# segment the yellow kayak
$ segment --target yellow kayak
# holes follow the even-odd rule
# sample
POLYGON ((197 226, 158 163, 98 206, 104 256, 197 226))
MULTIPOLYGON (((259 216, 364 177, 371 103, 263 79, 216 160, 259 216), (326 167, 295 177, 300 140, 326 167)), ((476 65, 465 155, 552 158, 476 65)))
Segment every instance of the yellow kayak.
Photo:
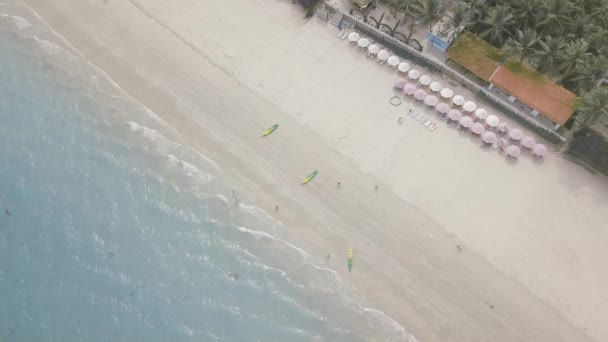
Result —
POLYGON ((349 272, 352 271, 353 263, 353 252, 352 248, 349 248, 348 255, 347 263, 349 272))
POLYGON ((270 134, 275 131, 278 127, 280 125, 276 124, 274 125, 266 130, 266 131, 263 132, 262 137, 264 137, 270 134))
POLYGON ((309 182, 317 175, 318 171, 316 170, 315 170, 305 178, 301 184, 303 185, 308 183, 309 182))

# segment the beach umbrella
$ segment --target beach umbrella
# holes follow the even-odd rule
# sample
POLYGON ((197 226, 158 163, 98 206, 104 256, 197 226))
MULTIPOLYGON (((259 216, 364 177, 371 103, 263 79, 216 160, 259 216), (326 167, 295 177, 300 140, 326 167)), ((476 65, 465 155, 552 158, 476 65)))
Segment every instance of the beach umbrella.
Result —
POLYGON ((400 64, 399 62, 398 68, 399 72, 400 72, 404 73, 409 71, 410 69, 410 65, 406 62, 401 62, 400 64))
POLYGON ((442 85, 439 82, 435 81, 430 84, 430 89, 434 92, 438 92, 442 89, 442 85))
POLYGON ((358 33, 353 31, 354 32, 349 33, 348 38, 348 40, 352 43, 354 43, 358 41, 360 37, 358 33))
POLYGON ((399 64, 399 60, 397 56, 390 56, 387 61, 387 62, 390 66, 395 67, 399 64))
POLYGON ((362 48, 365 48, 369 46, 370 42, 367 38, 360 38, 358 41, 358 46, 362 48))
POLYGON ((494 115, 490 115, 486 117, 485 123, 490 127, 494 127, 498 126, 500 121, 498 117, 494 115))
POLYGON ((463 109, 467 112, 473 112, 477 108, 476 104, 472 101, 466 101, 463 105, 463 109))
POLYGON ((422 89, 418 89, 414 92, 414 96, 416 100, 423 100, 427 95, 426 91, 422 89))
POLYGON ((418 79, 420 76, 420 72, 416 69, 411 69, 408 73, 408 77, 413 80, 418 79))
POLYGON ((455 95, 452 100, 454 105, 461 106, 465 103, 465 101, 464 97, 460 95, 455 95))
POLYGON ((399 90, 403 90, 404 87, 407 83, 406 79, 400 78, 395 82, 394 87, 394 88, 399 90))
POLYGON ((440 92, 441 97, 448 99, 452 97, 453 95, 453 91, 449 88, 443 88, 440 92))
POLYGON ((502 133, 507 133, 509 131, 509 127, 508 124, 503 122, 498 125, 497 130, 502 133))
POLYGON ((459 121, 459 123, 462 127, 469 128, 473 125, 473 119, 468 116, 463 116, 459 121))
POLYGON ((379 52, 380 48, 379 46, 375 44, 370 44, 368 48, 368 52, 373 55, 377 54, 379 52))
POLYGON ((471 127, 471 131, 475 134, 480 135, 485 132, 485 128, 481 123, 475 122, 471 127))
POLYGON ((446 105, 448 104, 441 102, 443 103, 438 103, 435 107, 436 111, 442 114, 447 114, 450 109, 449 105, 446 105))
POLYGON ((479 109, 475 110, 475 115, 478 119, 483 120, 484 120, 488 117, 488 113, 485 109, 481 108, 477 108, 479 109))
POLYGON ((407 83, 406 85, 405 83, 403 90, 404 94, 409 95, 413 95, 417 89, 416 85, 415 85, 411 83, 407 83))
POLYGON ((497 137, 495 133, 493 132, 487 131, 482 134, 482 141, 486 143, 491 144, 495 143, 497 141, 497 137))
POLYGON ((439 101, 437 97, 433 95, 428 95, 424 100, 425 104, 430 107, 433 107, 438 104, 439 101))
POLYGON ((377 57, 380 61, 384 61, 384 60, 388 59, 389 55, 389 53, 385 50, 380 50, 377 55, 377 57))
POLYGON ((510 157, 516 158, 519 157, 521 152, 519 147, 514 145, 510 145, 505 149, 505 153, 510 157))
POLYGON ((536 144, 532 149, 533 152, 535 156, 539 157, 543 157, 546 155, 547 151, 547 149, 545 145, 541 144, 536 144))
POLYGON ((450 109, 448 113, 448 116, 450 120, 457 121, 461 119, 463 115, 462 114, 459 110, 454 109, 450 109))
POLYGON ((419 80, 419 81, 421 84, 426 86, 430 84, 432 81, 431 77, 430 77, 427 75, 422 75, 419 80))
POLYGON ((510 139, 515 140, 513 141, 518 141, 522 139, 524 134, 523 133, 520 129, 516 128, 510 129, 508 134, 510 139))
POLYGON ((526 148, 531 149, 536 145, 536 142, 534 138, 530 136, 526 136, 522 138, 521 142, 522 146, 526 148))

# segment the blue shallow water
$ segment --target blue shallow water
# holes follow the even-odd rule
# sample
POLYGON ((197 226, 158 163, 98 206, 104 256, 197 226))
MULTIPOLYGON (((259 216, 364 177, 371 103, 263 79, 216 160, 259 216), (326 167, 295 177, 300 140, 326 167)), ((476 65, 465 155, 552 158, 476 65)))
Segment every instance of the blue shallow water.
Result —
POLYGON ((304 252, 260 231, 281 235, 282 227, 252 206, 231 204, 230 186, 221 180, 221 171, 195 152, 180 144, 178 136, 141 106, 120 96, 104 93, 109 84, 99 75, 83 74, 86 65, 53 66, 52 57, 43 54, 39 42, 20 39, 10 30, 0 29, 0 207, 10 209, 11 215, 0 214, 0 341, 355 341, 368 339, 371 335, 396 337, 390 332, 380 333, 369 324, 369 317, 355 313, 359 308, 352 299, 344 298, 336 274, 313 265, 304 252), (228 272, 239 273, 238 279, 233 279, 228 272))

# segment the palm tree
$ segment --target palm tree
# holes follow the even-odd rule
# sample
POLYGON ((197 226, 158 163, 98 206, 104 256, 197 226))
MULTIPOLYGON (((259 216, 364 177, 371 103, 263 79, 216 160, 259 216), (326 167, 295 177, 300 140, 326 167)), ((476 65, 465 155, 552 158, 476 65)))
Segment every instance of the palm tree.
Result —
POLYGON ((580 14, 575 17, 571 21, 568 26, 567 31, 570 35, 576 39, 583 39, 587 38, 596 27, 593 21, 583 14, 580 14))
POLYGON ((608 26, 604 27, 597 25, 592 29, 591 33, 588 38, 590 45, 591 49, 593 49, 597 54, 601 54, 608 55, 608 26))
POLYGON ((492 43, 498 46, 502 46, 507 38, 510 37, 510 33, 511 27, 514 22, 514 18, 512 14, 512 9, 505 5, 501 5, 496 7, 491 8, 485 18, 480 21, 486 28, 479 34, 483 38, 488 37, 492 43))
POLYGON ((538 18, 542 17, 544 10, 544 4, 542 0, 515 0, 512 5, 513 7, 513 13, 518 23, 518 27, 521 29, 526 27, 533 28, 538 25, 538 18))
POLYGON ((586 41, 578 40, 566 44, 564 49, 557 55, 558 65, 558 69, 561 74, 561 78, 563 79, 569 76, 572 71, 578 66, 584 63, 585 61, 592 54, 588 52, 589 48, 589 44, 586 41))
POLYGON ((553 35, 555 36, 561 34, 563 31, 564 26, 568 21, 568 16, 571 10, 570 3, 566 0, 550 0, 547 4, 545 16, 539 22, 539 26, 544 35, 553 35))
POLYGON ((452 41, 456 35, 456 34, 460 32, 461 27, 467 27, 470 23, 469 18, 469 13, 466 8, 460 5, 456 5, 448 16, 450 25, 453 29, 450 39, 452 41))
POLYGON ((556 71, 557 63, 557 56, 561 54, 565 44, 561 38, 554 38, 549 36, 544 39, 539 41, 539 49, 534 53, 534 57, 536 60, 536 67, 538 71, 551 75, 556 71))
POLYGON ((520 63, 524 61, 524 59, 530 59, 534 54, 537 50, 536 48, 539 42, 539 38, 536 31, 530 28, 526 28, 523 30, 518 30, 516 34, 515 38, 510 39, 507 43, 508 46, 506 50, 507 57, 516 57, 520 63))
POLYGON ((608 116, 608 91, 604 88, 597 88, 583 94, 578 100, 576 106, 576 111, 584 117, 584 122, 591 124, 596 123, 599 118, 603 116, 608 116))
POLYGON ((412 10, 419 16, 419 20, 425 25, 428 25, 430 30, 435 22, 442 18, 445 13, 446 9, 442 0, 419 0, 412 5, 412 10))
POLYGON ((570 80, 577 83, 579 89, 587 91, 596 88, 601 80, 608 77, 608 58, 601 56, 593 56, 588 58, 586 62, 578 66, 574 71, 574 76, 570 80))

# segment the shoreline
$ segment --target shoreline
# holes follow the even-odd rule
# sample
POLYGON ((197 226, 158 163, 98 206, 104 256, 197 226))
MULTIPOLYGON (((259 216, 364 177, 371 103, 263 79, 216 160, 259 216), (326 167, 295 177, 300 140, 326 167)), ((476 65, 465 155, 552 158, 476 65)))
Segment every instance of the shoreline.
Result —
MULTIPOLYGON (((424 188, 414 189, 411 183, 382 183, 375 179, 391 179, 395 174, 371 165, 387 163, 381 159, 375 162, 369 159, 369 150, 357 159, 361 140, 341 145, 332 139, 345 123, 344 117, 333 119, 318 131, 320 119, 309 114, 320 107, 304 101, 294 101, 295 95, 287 91, 282 94, 286 99, 271 95, 287 77, 268 73, 274 67, 284 70, 294 65, 283 66, 275 61, 261 62, 260 74, 222 67, 221 71, 166 32, 125 4, 110 4, 115 12, 103 11, 104 5, 69 4, 57 5, 31 0, 55 28, 134 97, 154 110, 192 142, 194 146, 224 167, 230 180, 236 182, 247 195, 267 211, 281 202, 281 211, 276 215, 291 230, 291 234, 317 254, 342 255, 350 245, 356 245, 355 253, 362 256, 359 263, 366 274, 353 273, 350 279, 378 307, 397 320, 422 341, 443 340, 546 340, 551 337, 558 341, 581 340, 585 338, 578 330, 564 323, 557 311, 539 300, 515 279, 505 276, 504 265, 499 272, 485 258, 500 264, 495 255, 476 247, 491 239, 487 236, 466 241, 467 251, 455 258, 454 246, 463 241, 417 208, 430 207, 434 215, 439 210, 420 194, 404 200, 402 193, 423 192, 424 188), (271 144, 258 138, 259 133, 277 119, 283 124, 271 144), (323 167, 318 177, 306 187, 296 186, 309 169, 323 167), (267 91, 251 92, 255 78, 267 80, 267 91), (130 28, 126 37, 110 39, 117 25, 130 28), (496 310, 488 311, 487 303, 477 295, 481 292, 486 300, 492 297, 496 310), (528 300, 530 307, 523 309, 511 301, 528 300), (143 28, 151 30, 143 41, 138 36, 143 28), (98 34, 99 43, 87 41, 86 36, 98 34), (198 99, 201 94, 213 94, 207 98, 211 106, 198 99), (80 10, 86 20, 60 12, 75 13, 80 10), (343 182, 340 192, 335 191, 335 180, 343 182), (118 15, 105 25, 103 16, 118 15), (379 182, 381 193, 374 193, 373 186, 379 182), (304 151, 303 156, 294 156, 292 151, 304 151), (193 115, 198 112, 208 113, 205 117, 193 115), (239 95, 229 96, 219 90, 239 95), (457 322, 468 328, 465 332, 457 322), (238 81, 236 75, 247 80, 238 81), (298 116, 298 108, 305 113, 298 116)), ((297 31, 308 38, 324 29, 318 23, 303 22, 297 31)), ((361 136, 369 119, 357 118, 360 122, 350 123, 352 135, 361 136)), ((337 47, 326 50, 332 61, 349 53, 348 47, 337 47)), ((429 143, 418 131, 410 133, 430 145, 428 153, 432 155, 443 147, 429 143)), ((331 74, 324 79, 316 72, 309 67, 304 71, 317 80, 335 81, 331 74)), ((475 148, 467 141, 454 144, 459 151, 475 148)), ((396 127, 393 119, 391 125, 379 124, 384 133, 396 127)), ((277 9, 288 13, 289 5, 276 2, 277 9)), ((374 80, 386 78, 384 74, 368 74, 374 80)), ((376 100, 385 90, 367 94, 376 100)), ((439 215, 439 223, 445 222, 450 215, 439 215)), ((373 102, 364 109, 386 105, 373 102)), ((330 40, 329 33, 319 41, 325 44, 330 40)), ((229 47, 222 50, 224 55, 232 54, 229 47)), ((413 173, 419 175, 426 168, 418 168, 413 173)), ((421 163, 429 161, 420 154, 421 163)), ((377 67, 367 68, 378 73, 377 67)), ((378 114, 373 120, 382 120, 378 114)))

